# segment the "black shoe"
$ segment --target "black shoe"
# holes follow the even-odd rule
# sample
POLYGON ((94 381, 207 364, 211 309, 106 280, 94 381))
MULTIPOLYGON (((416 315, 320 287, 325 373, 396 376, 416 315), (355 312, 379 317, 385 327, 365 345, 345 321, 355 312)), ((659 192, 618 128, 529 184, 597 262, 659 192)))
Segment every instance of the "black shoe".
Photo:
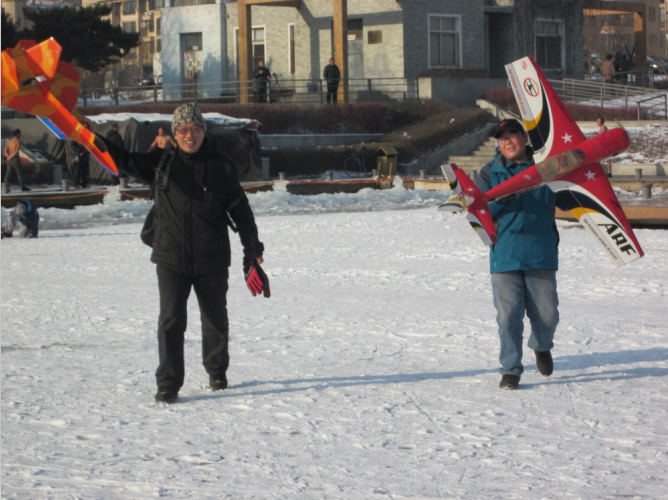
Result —
POLYGON ((27 187, 26 188, 25 186, 21 188, 21 190, 22 192, 31 191, 31 189, 27 187))
POLYGON ((611 172, 608 172, 607 175, 607 177, 612 178, 610 177, 614 177, 613 176, 611 172))
POLYGON ((542 352, 534 351, 536 356, 536 365, 540 373, 544 376, 550 376, 553 372, 553 361, 552 356, 550 351, 542 352))
POLYGON ((222 377, 214 378, 215 377, 210 377, 210 382, 209 387, 214 391, 223 390, 227 388, 228 384, 225 373, 224 375, 223 373, 222 377))
POLYGON ((516 390, 518 387, 520 381, 520 377, 515 375, 509 374, 504 374, 501 381, 499 385, 499 389, 506 390, 516 390))
POLYGON ((160 387, 157 392, 155 396, 155 401, 158 402, 172 404, 178 397, 178 390, 170 387, 160 387))

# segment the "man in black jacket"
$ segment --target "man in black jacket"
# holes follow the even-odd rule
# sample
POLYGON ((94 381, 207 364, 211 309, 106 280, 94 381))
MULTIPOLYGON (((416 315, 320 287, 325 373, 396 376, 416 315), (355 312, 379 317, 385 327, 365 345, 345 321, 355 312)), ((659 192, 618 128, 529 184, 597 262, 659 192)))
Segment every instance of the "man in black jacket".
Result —
POLYGON ((337 99, 338 87, 340 80, 340 71, 338 67, 335 63, 334 58, 330 58, 328 66, 327 64, 324 69, 323 75, 327 83, 327 103, 333 102, 335 104, 337 103, 337 99))
POLYGON ((148 183, 156 181, 155 206, 155 231, 152 246, 151 262, 156 263, 160 298, 160 312, 158 328, 159 364, 156 374, 158 389, 156 402, 174 403, 184 380, 184 335, 187 324, 187 302, 191 289, 195 290, 201 312, 203 364, 209 376, 211 390, 221 390, 227 387, 226 372, 229 364, 228 343, 228 323, 226 300, 231 252, 228 232, 229 216, 239 233, 244 250, 244 268, 252 295, 263 292, 269 297, 269 283, 260 267, 264 246, 259 240, 254 217, 247 198, 238 181, 235 167, 224 155, 213 149, 205 135, 206 124, 196 104, 184 104, 174 112, 172 126, 178 147, 170 152, 157 149, 148 153, 130 153, 104 140, 119 169, 148 183))
POLYGON ((267 89, 271 75, 270 70, 264 65, 264 61, 260 60, 258 63, 258 67, 254 73, 254 77, 257 81, 258 88, 259 102, 267 103, 267 89))
MULTIPOLYGON (((111 129, 107 134, 107 138, 113 145, 118 147, 125 150, 125 143, 123 140, 123 138, 118 130, 118 123, 111 123, 111 129)), ((120 183, 120 179, 127 179, 128 177, 125 172, 118 172, 118 176, 112 175, 111 178, 111 186, 118 186, 120 183)))
MULTIPOLYGON (((107 132, 106 137, 110 142, 121 149, 125 149, 125 147, 123 139, 119 132, 119 127, 117 123, 111 123, 111 129, 107 132)), ((119 176, 112 176, 112 185, 119 185, 120 179, 128 177, 124 172, 119 172, 119 176)))
POLYGON ((70 173, 72 180, 75 189, 86 188, 88 187, 89 177, 89 169, 90 153, 83 145, 72 140, 66 140, 66 151, 70 169, 70 173))

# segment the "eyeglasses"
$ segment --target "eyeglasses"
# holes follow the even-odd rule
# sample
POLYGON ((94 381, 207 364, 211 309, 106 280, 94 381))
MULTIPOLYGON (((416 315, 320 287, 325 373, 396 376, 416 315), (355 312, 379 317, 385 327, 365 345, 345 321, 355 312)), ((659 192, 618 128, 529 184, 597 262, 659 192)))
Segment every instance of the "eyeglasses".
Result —
POLYGON ((203 128, 199 126, 194 126, 190 127, 181 127, 177 128, 175 132, 181 135, 187 135, 189 132, 193 135, 199 135, 203 133, 203 128))
POLYGON ((522 136, 518 133, 513 133, 504 138, 498 138, 497 140, 499 144, 503 144, 511 140, 514 140, 522 136))

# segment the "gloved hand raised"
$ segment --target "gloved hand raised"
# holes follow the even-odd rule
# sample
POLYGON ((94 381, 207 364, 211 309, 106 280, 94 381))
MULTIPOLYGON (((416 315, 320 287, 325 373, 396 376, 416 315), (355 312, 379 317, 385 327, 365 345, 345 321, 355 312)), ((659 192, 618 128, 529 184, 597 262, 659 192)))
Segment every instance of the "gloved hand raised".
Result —
POLYGON ((263 293, 266 298, 270 298, 270 287, 268 278, 256 259, 244 261, 244 274, 248 288, 253 296, 263 293))

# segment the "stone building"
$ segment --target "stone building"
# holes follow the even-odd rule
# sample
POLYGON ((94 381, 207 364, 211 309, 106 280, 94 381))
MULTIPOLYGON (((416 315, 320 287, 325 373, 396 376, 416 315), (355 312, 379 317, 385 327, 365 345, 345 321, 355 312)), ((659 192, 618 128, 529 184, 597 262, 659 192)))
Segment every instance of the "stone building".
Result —
MULTIPOLYGON (((476 76, 505 78, 504 64, 527 54, 533 55, 551 77, 581 76, 583 71, 582 2, 578 0, 537 1, 531 0, 347 0, 349 78, 415 78, 427 76, 476 76)), ((238 73, 238 7, 236 2, 191 5, 199 0, 173 0, 162 9, 162 65, 165 85, 191 82, 194 68, 200 82, 235 81, 238 73)), ((267 66, 284 80, 316 81, 322 78, 322 72, 333 52, 332 44, 333 0, 302 0, 299 7, 252 6, 253 60, 264 59, 267 66)))

